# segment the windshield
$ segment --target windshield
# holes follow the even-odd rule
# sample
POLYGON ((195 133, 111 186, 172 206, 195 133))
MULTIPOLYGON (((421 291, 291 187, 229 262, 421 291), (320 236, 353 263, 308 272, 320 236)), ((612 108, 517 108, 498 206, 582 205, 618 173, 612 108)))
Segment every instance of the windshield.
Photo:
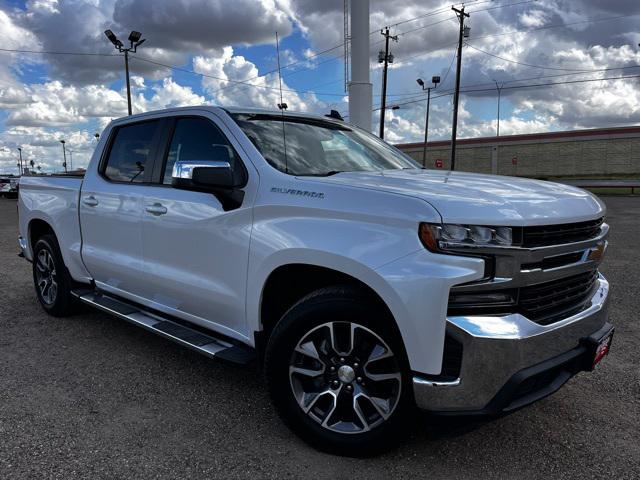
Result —
POLYGON ((233 118, 267 161, 275 168, 283 172, 298 176, 312 175, 319 176, 350 171, 373 171, 421 168, 418 164, 398 150, 386 144, 370 134, 350 126, 318 119, 264 114, 233 114, 233 118))

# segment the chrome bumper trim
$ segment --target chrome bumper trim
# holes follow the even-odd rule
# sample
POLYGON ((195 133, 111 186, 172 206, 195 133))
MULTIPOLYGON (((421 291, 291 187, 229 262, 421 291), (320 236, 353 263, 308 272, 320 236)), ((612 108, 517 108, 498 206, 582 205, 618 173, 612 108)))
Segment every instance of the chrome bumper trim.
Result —
POLYGON ((418 407, 428 410, 447 412, 482 410, 515 373, 571 350, 579 345, 580 340, 601 329, 606 322, 607 315, 609 284, 603 276, 599 274, 598 287, 591 300, 591 306, 583 311, 551 325, 539 325, 520 314, 500 316, 447 316, 447 333, 463 344, 463 352, 460 376, 456 381, 443 382, 422 378, 418 373, 413 380, 414 395, 418 407))

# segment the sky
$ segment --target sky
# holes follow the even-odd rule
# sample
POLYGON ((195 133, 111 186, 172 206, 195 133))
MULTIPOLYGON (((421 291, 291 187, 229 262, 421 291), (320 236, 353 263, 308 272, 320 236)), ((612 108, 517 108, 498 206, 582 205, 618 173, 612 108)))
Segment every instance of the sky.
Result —
MULTIPOLYGON (((62 138, 74 167, 86 167, 95 146, 95 137, 112 119, 127 115, 124 61, 102 33, 109 28, 124 41, 131 30, 141 31, 146 41, 130 59, 133 113, 186 105, 250 106, 276 109, 279 98, 275 33, 279 34, 283 97, 290 110, 324 115, 332 109, 348 113, 348 97, 345 92, 344 31, 344 0, 42 0, 18 1, 0 0, 0 173, 15 173, 19 146, 25 159, 49 173, 62 170, 62 138)), ((498 91, 500 86, 500 135, 640 124, 640 2, 636 0, 471 0, 466 3, 470 33, 462 52, 461 93, 458 138, 496 135, 498 91)), ((379 31, 387 25, 398 40, 390 43, 394 61, 389 68, 387 105, 400 107, 386 112, 385 139, 393 143, 419 142, 424 136, 426 96, 415 81, 438 75, 443 79, 431 95, 429 140, 450 139, 458 21, 449 3, 438 0, 371 1, 371 76, 374 94, 373 131, 378 129, 382 69, 376 58, 385 41, 379 31)))

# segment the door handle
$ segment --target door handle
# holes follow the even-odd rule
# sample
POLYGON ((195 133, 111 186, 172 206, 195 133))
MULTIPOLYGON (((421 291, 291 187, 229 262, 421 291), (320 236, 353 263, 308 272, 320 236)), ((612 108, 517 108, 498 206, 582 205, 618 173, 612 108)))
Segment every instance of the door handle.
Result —
POLYGON ((158 215, 162 215, 167 213, 167 208, 162 205, 163 204, 157 203, 153 203, 155 204, 148 205, 146 206, 146 210, 147 212, 157 216, 158 215))
POLYGON ((94 207, 98 205, 99 203, 97 199, 92 195, 83 198, 83 203, 87 206, 94 207))

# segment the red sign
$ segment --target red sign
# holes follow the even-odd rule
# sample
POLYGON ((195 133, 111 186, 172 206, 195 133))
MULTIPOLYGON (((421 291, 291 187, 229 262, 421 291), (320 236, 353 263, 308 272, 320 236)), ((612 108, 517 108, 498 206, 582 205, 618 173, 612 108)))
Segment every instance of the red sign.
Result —
POLYGON ((443 160, 441 159, 436 159, 435 162, 435 167, 438 168, 443 168, 443 160))
POLYGON ((513 157, 512 160, 512 165, 517 165, 518 161, 517 157, 513 157))

